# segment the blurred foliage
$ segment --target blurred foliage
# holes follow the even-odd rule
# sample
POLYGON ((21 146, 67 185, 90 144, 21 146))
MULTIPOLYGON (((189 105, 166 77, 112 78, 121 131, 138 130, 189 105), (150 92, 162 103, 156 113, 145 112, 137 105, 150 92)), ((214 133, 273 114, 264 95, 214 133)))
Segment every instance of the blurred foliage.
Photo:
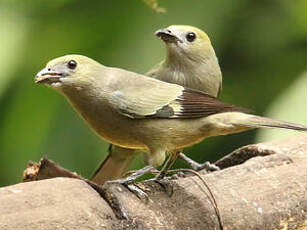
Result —
POLYGON ((157 0, 143 0, 146 4, 150 6, 156 13, 166 13, 166 9, 159 6, 157 0))
MULTIPOLYGON (((270 109, 270 104, 280 97, 281 103, 288 98, 296 98, 288 105, 284 106, 283 110, 299 111, 293 113, 290 118, 280 116, 279 106, 269 115, 287 120, 296 121, 307 112, 306 106, 298 106, 304 101, 304 91, 307 87, 304 80, 297 84, 296 80, 306 70, 307 50, 307 2, 303 0, 292 2, 285 0, 222 0, 218 1, 204 0, 177 1, 173 0, 159 1, 168 12, 159 15, 141 0, 115 1, 94 0, 90 1, 72 0, 0 0, 0 101, 1 109, 0 130, 0 185, 11 184, 20 181, 22 171, 29 160, 38 160, 44 154, 62 165, 87 177, 92 173, 98 164, 105 156, 108 146, 92 132, 67 103, 62 96, 47 88, 33 84, 34 75, 52 58, 73 53, 83 54, 93 58, 108 66, 115 66, 138 72, 144 72, 164 57, 164 44, 153 36, 154 31, 172 24, 186 24, 198 27, 206 31, 211 38, 221 65, 224 78, 222 99, 231 103, 251 108, 258 114, 266 114, 270 109), (300 87, 300 96, 294 96, 298 91, 296 87, 300 87)), ((212 138, 184 151, 200 162, 207 160, 213 161, 242 145, 254 143, 256 130, 234 135, 212 138)), ((142 167, 142 160, 139 156, 133 167, 142 167)), ((154 1, 145 1, 154 8, 161 7, 154 1)), ((182 162, 178 161, 177 166, 183 166, 182 162)), ((269 138, 274 138, 275 130, 269 138)))

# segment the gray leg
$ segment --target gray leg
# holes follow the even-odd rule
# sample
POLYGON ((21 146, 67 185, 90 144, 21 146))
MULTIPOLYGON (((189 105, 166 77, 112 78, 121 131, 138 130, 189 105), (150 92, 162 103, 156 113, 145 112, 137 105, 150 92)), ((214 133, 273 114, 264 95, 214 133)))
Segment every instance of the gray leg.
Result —
POLYGON ((136 180, 137 179, 145 174, 150 172, 157 171, 154 167, 150 166, 145 166, 145 167, 136 171, 129 176, 124 178, 105 182, 106 183, 114 183, 121 184, 134 194, 140 199, 146 202, 148 201, 148 195, 141 189, 135 184, 134 184, 136 180))
POLYGON ((144 175, 147 173, 154 171, 158 171, 152 166, 145 166, 145 167, 136 171, 129 176, 124 178, 114 180, 106 182, 108 183, 112 183, 127 184, 135 182, 135 180, 144 175))
POLYGON ((190 167, 196 171, 201 171, 199 170, 205 169, 205 170, 210 172, 211 171, 217 171, 221 169, 217 166, 208 162, 208 161, 202 164, 200 164, 197 162, 186 156, 185 154, 181 153, 180 152, 179 157, 189 164, 190 167))

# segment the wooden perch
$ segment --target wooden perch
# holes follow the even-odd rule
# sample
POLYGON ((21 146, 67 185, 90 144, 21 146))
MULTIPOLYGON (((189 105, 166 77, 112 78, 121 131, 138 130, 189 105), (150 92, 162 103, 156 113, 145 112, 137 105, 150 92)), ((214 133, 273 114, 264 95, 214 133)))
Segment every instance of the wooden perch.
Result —
MULTIPOLYGON (((216 213, 207 189, 197 177, 192 176, 171 181, 174 190, 171 198, 166 194, 160 185, 152 181, 143 182, 138 184, 149 196, 148 202, 141 201, 125 187, 120 185, 110 184, 100 187, 85 179, 60 167, 53 163, 46 167, 48 160, 44 159, 41 164, 32 163, 26 174, 27 180, 37 180, 61 175, 80 179, 60 178, 18 184, 0 189, 0 229, 131 229, 220 229, 216 213), (49 173, 55 169, 56 173, 49 173), (95 190, 99 192, 102 198, 98 194, 95 190), (94 187, 94 191, 90 186, 94 187)), ((201 175, 212 191, 217 202, 221 217, 223 229, 307 229, 307 135, 286 140, 247 146, 237 150, 220 160, 216 162, 223 170, 208 174, 201 175)))

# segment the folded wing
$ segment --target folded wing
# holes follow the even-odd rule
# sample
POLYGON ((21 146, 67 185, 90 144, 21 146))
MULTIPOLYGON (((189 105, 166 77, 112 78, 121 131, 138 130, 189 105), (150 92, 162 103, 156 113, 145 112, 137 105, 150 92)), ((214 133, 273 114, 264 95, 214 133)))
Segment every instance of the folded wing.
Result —
POLYGON ((173 84, 163 83, 159 81, 154 81, 144 87, 136 88, 138 87, 129 87, 113 92, 111 98, 111 103, 116 110, 122 114, 131 118, 197 118, 204 117, 218 113, 235 111, 238 112, 248 112, 248 110, 243 108, 238 107, 224 103, 214 97, 199 91, 173 84))

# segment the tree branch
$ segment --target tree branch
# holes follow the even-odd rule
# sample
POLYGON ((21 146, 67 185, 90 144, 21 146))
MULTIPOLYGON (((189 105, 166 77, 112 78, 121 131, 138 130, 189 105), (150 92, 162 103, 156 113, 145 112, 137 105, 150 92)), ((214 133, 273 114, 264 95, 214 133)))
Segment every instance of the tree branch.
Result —
MULTIPOLYGON (((25 226, 40 226, 40 229, 53 229, 56 224, 61 224, 70 230, 78 224, 78 228, 109 229, 220 229, 215 209, 207 189, 200 179, 194 176, 188 177, 171 180, 173 187, 173 194, 170 198, 160 185, 152 181, 145 181, 137 185, 148 193, 149 199, 147 203, 140 200, 125 187, 119 185, 109 184, 103 187, 99 187, 102 200, 83 180, 93 187, 98 186, 85 179, 78 180, 58 178, 15 185, 0 189, 0 228, 13 225, 13 229, 20 229, 25 226), (44 213, 52 218, 44 218, 44 213), (84 218, 88 221, 79 221, 84 218), (97 227, 97 223, 102 225, 97 227)), ((226 169, 201 176, 210 188, 217 202, 224 229, 307 229, 307 135, 286 140, 243 147, 235 151, 217 162, 219 166, 226 169), (256 156, 251 159, 247 160, 251 156, 256 156)), ((56 176, 57 173, 45 173, 47 163, 35 165, 30 171, 34 174, 41 168, 44 176, 26 176, 35 180, 56 176)), ((62 169, 58 171, 69 177, 80 177, 62 169)), ((51 164, 51 166, 47 171, 55 165, 51 164)))

